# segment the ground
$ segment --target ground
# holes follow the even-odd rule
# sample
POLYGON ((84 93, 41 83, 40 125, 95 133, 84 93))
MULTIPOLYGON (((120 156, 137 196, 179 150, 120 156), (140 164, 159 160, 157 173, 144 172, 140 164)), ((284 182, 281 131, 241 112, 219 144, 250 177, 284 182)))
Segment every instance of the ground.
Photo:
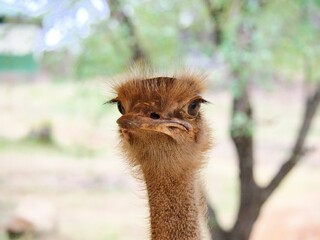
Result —
MULTIPOLYGON (((62 240, 107 240, 148 239, 148 211, 143 184, 133 178, 117 147, 118 142, 116 120, 119 116, 115 106, 102 105, 111 95, 105 93, 109 91, 96 81, 88 82, 18 83, 14 84, 2 83, 0 89, 0 240, 5 240, 4 228, 8 222, 17 203, 26 196, 35 196, 51 202, 57 210, 57 228, 49 239, 62 240), (30 131, 43 125, 52 126, 53 143, 41 143, 30 137, 30 131)), ((320 215, 319 211, 320 193, 320 112, 317 117, 308 140, 309 152, 302 163, 294 170, 265 205, 254 229, 252 240, 272 239, 305 240, 320 239, 320 215)), ((300 120, 302 92, 298 85, 288 87, 283 85, 273 91, 255 89, 252 96, 255 101, 255 121, 257 126, 256 151, 257 160, 255 174, 260 184, 266 184, 288 154, 300 120)), ((206 105, 203 109, 213 130, 215 146, 208 156, 209 162, 203 173, 210 200, 216 206, 220 222, 227 227, 232 224, 237 204, 237 171, 233 147, 228 136, 228 130, 230 107, 230 94, 224 90, 217 90, 208 93, 206 97, 212 104, 206 105)))

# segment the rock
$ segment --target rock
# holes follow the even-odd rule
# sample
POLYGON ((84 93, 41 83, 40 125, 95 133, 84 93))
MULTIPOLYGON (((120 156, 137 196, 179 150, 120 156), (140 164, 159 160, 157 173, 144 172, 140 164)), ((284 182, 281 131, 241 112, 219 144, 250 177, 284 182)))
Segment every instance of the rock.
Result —
POLYGON ((12 239, 27 235, 39 236, 52 234, 57 232, 57 214, 56 210, 52 204, 48 201, 40 198, 32 197, 26 197, 20 201, 16 208, 10 221, 6 228, 7 233, 9 238, 12 239))

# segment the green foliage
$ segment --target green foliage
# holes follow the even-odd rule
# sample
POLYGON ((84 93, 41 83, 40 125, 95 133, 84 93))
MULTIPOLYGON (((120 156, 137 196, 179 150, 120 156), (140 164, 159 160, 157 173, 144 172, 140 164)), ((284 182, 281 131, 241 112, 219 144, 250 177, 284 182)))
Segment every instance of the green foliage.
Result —
POLYGON ((156 66, 165 66, 168 62, 170 63, 177 58, 177 54, 180 49, 179 45, 178 24, 178 14, 167 14, 170 12, 177 10, 173 3, 167 2, 166 3, 160 2, 149 2, 149 3, 142 5, 135 6, 134 10, 135 16, 139 16, 135 22, 138 27, 139 25, 138 31, 141 43, 144 48, 150 56, 151 62, 156 66))
MULTIPOLYGON (((173 64, 182 64, 181 57, 185 56, 191 50, 197 50, 211 57, 213 47, 211 42, 206 40, 206 36, 210 33, 210 25, 206 17, 206 10, 203 5, 192 1, 186 1, 186 5, 170 1, 150 2, 134 1, 120 1, 126 8, 131 10, 127 13, 134 25, 139 43, 148 56, 153 65, 164 69, 173 64)), ((78 56, 76 64, 76 75, 81 78, 88 78, 93 76, 106 75, 110 75, 121 72, 131 63, 131 57, 132 53, 130 49, 132 42, 127 27, 111 16, 110 18, 95 27, 93 34, 83 41, 82 50, 78 56)))
POLYGON ((149 3, 136 9, 136 13, 139 18, 137 22, 138 25, 145 25, 139 28, 139 34, 141 41, 142 46, 148 53, 152 63, 157 66, 162 65, 171 60, 176 58, 176 52, 179 48, 179 41, 177 29, 177 15, 163 15, 170 7, 171 4, 167 5, 164 5, 160 3, 153 3, 149 3), (160 10, 156 11, 154 5, 158 5, 159 9, 160 10))
MULTIPOLYGON (((231 73, 237 72, 237 78, 233 81, 250 81, 260 85, 269 86, 275 76, 287 80, 294 80, 304 76, 306 63, 312 71, 310 80, 319 79, 320 75, 320 47, 318 40, 320 36, 319 13, 319 0, 288 1, 284 0, 263 1, 262 5, 257 1, 244 1, 241 5, 237 1, 223 0, 210 0, 220 15, 220 25, 223 35, 223 42, 221 46, 217 47, 213 45, 212 34, 215 26, 203 1, 194 1, 188 0, 183 2, 163 1, 122 0, 121 9, 127 14, 134 26, 136 36, 140 46, 146 54, 152 65, 164 69, 172 65, 185 64, 182 60, 195 53, 211 58, 217 54, 222 56, 231 73), (247 39, 241 39, 241 31, 250 32, 247 39), (250 42, 246 47, 242 46, 246 40, 250 42)), ((99 76, 113 75, 124 71, 132 62, 132 40, 128 27, 121 22, 117 16, 111 14, 107 19, 92 28, 92 33, 88 38, 83 40, 81 50, 74 60, 66 61, 64 53, 54 54, 52 58, 45 57, 46 66, 55 69, 56 74, 64 74, 63 66, 69 65, 68 69, 73 69, 77 77, 84 78, 99 76)))
POLYGON ((130 57, 129 45, 130 39, 124 38, 125 34, 127 30, 124 26, 120 26, 113 22, 109 23, 109 25, 116 25, 112 27, 106 27, 107 23, 103 22, 97 26, 95 32, 93 34, 83 41, 82 51, 80 53, 77 59, 76 66, 76 76, 83 78, 88 78, 94 76, 100 76, 111 75, 119 72, 123 70, 128 62, 130 57))
POLYGON ((320 78, 320 63, 319 58, 320 54, 318 41, 320 30, 320 25, 315 19, 319 18, 320 10, 312 1, 269 1, 260 7, 255 4, 259 1, 247 1, 244 6, 245 10, 238 8, 231 4, 228 8, 233 8, 233 14, 224 16, 224 41, 221 50, 230 68, 230 70, 237 79, 233 79, 232 90, 234 94, 240 94, 242 82, 252 81, 260 85, 268 85, 273 80, 274 76, 278 76, 284 80, 295 80, 302 77, 310 76, 308 80, 313 81, 320 78), (310 73, 306 73, 306 65, 308 66, 310 73))

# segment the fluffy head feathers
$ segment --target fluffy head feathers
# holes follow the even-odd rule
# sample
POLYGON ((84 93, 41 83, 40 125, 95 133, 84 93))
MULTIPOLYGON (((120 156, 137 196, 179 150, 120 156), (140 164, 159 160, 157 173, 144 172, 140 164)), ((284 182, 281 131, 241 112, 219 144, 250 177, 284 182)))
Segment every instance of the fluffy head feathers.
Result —
POLYGON ((176 173, 188 170, 198 170, 202 164, 203 154, 210 146, 210 132, 203 119, 199 110, 201 103, 206 102, 201 96, 205 89, 204 81, 205 79, 204 75, 185 72, 181 74, 175 74, 171 76, 165 76, 161 75, 156 77, 150 74, 143 74, 140 76, 136 74, 130 75, 120 80, 114 85, 114 89, 117 95, 111 102, 117 102, 119 110, 123 115, 118 120, 123 147, 129 160, 134 165, 138 165, 147 171, 157 171, 171 173, 176 173))

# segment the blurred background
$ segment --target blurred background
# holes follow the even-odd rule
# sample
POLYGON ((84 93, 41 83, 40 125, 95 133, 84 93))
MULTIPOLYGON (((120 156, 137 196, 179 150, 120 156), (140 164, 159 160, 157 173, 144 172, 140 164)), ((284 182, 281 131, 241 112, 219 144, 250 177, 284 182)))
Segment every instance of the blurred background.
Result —
MULTIPOLYGON (((183 1, 119 0, 66 0, 62 1, 36 0, 0 0, 0 239, 109 240, 148 239, 148 207, 143 185, 132 177, 117 147, 118 143, 116 120, 120 115, 115 107, 102 104, 113 96, 107 86, 111 76, 123 73, 134 62, 144 61, 158 69, 186 66, 208 73, 208 90, 205 97, 212 103, 202 108, 213 130, 215 146, 209 155, 209 164, 202 174, 207 183, 208 200, 214 213, 210 211, 210 219, 220 222, 218 230, 211 224, 212 231, 235 231, 238 208, 244 192, 240 191, 238 173, 242 171, 240 162, 246 161, 237 155, 230 133, 234 138, 236 130, 245 126, 246 131, 236 131, 236 136, 254 141, 253 146, 245 146, 255 156, 250 163, 258 186, 267 186, 278 172, 280 177, 263 205, 258 203, 259 213, 248 226, 251 240, 320 240, 320 113, 316 111, 320 101, 320 0, 314 0, 187 0, 183 1), (232 107, 236 101, 250 101, 252 114, 232 107)), ((214 239, 231 239, 223 234, 214 239)), ((247 240, 248 236, 233 239, 247 240)))

